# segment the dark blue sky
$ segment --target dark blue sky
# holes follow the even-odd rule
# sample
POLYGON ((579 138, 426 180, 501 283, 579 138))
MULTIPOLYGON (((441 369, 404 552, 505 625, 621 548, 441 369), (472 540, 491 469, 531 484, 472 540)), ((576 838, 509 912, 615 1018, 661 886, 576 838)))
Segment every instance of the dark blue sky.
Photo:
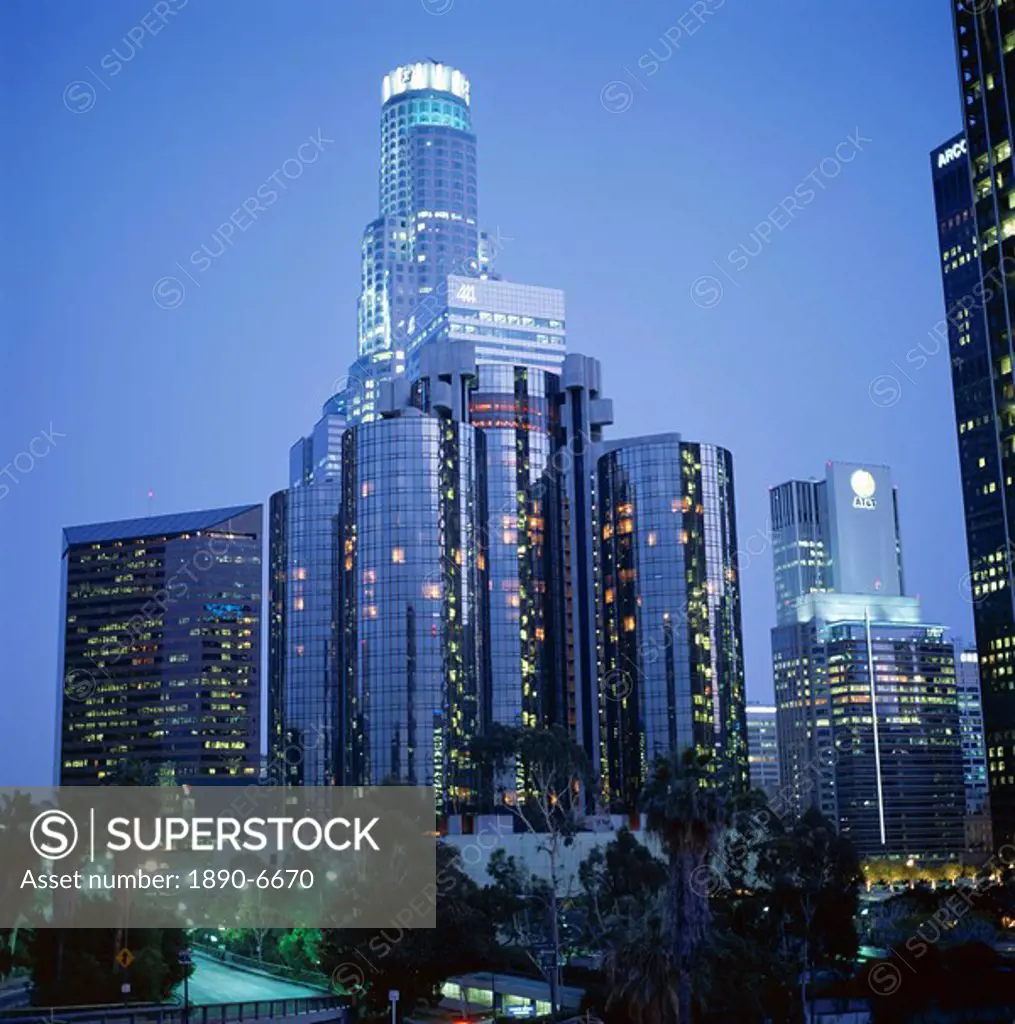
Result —
POLYGON ((309 427, 354 353, 360 233, 376 212, 380 78, 396 64, 433 56, 469 74, 479 146, 481 221, 507 238, 499 268, 509 278, 567 290, 569 348, 601 358, 617 421, 611 436, 672 430, 734 451, 741 548, 755 553, 743 565, 748 691, 755 700, 772 695, 767 635, 775 614, 767 536, 767 488, 792 476, 822 475, 826 458, 890 463, 899 487, 909 590, 924 597, 926 616, 971 636, 970 609, 962 594, 965 551, 947 354, 939 352, 907 380, 895 369, 943 315, 928 151, 961 128, 948 1, 828 4, 715 0, 704 4, 449 0, 143 2, 14 0, 1 8, 7 105, 5 331, 0 464, 5 465, 50 426, 61 435, 44 458, 0 478, 0 623, 0 784, 49 783, 52 757, 62 526, 264 499, 286 482, 288 446, 309 427), (152 286, 211 239, 214 231, 319 129, 329 144, 191 285, 178 309, 156 306, 152 286), (870 381, 886 373, 899 379, 902 394, 890 408, 871 402, 870 381))

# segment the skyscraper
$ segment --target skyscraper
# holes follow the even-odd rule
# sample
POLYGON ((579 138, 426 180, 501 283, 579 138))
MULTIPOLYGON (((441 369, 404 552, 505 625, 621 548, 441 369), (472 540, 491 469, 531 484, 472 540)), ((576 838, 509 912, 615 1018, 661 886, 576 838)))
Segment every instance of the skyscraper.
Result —
POLYGON ((780 781, 776 717, 776 709, 774 705, 763 705, 749 702, 746 707, 746 717, 748 744, 750 779, 751 786, 763 791, 770 800, 775 800, 779 796, 780 781))
POLYGON ((605 762, 604 689, 613 692, 609 683, 618 677, 605 677, 601 605, 601 541, 599 524, 597 463, 603 447, 605 429, 613 422, 613 403, 603 392, 601 363, 593 358, 572 352, 564 361, 559 391, 555 398, 553 452, 543 476, 533 489, 546 524, 546 543, 544 550, 546 591, 539 634, 541 671, 545 674, 544 693, 551 720, 565 727, 586 753, 596 775, 602 778, 605 762))
POLYGON ((687 442, 674 433, 604 443, 598 463, 598 516, 602 542, 601 570, 604 673, 610 689, 604 695, 605 762, 601 771, 611 806, 633 808, 654 757, 689 748, 710 758, 714 768, 738 789, 746 788, 748 775, 744 677, 732 459, 728 451, 717 446, 687 442))
POLYGON ((958 694, 966 805, 966 848, 975 852, 989 852, 992 848, 982 706, 979 673, 979 659, 975 648, 965 648, 957 642, 955 648, 957 690, 958 694))
POLYGON ((346 428, 344 418, 335 412, 333 399, 328 402, 311 434, 297 441, 290 450, 290 487, 272 496, 269 508, 269 633, 268 698, 268 762, 270 778, 297 784, 316 785, 335 784, 339 777, 338 681, 337 672, 338 611, 335 578, 337 559, 338 520, 342 491, 342 439, 346 428))
MULTIPOLYGON (((968 190, 958 179, 962 164, 956 157, 955 186, 949 187, 948 174, 934 176, 943 262, 955 396, 977 646, 979 654, 994 842, 1000 845, 1015 838, 1015 599, 1012 592, 1015 519, 1015 417, 1011 416, 1013 343, 1012 330, 1015 323, 1015 192, 1011 162, 1015 107, 1012 82, 1015 78, 1015 5, 997 0, 953 3, 953 11, 965 145, 964 161, 968 163, 968 190)), ((948 171, 949 162, 938 167, 935 155, 934 171, 948 171)))
POLYGON ((797 621, 796 601, 807 594, 826 592, 876 594, 883 597, 899 597, 904 591, 896 493, 887 467, 836 462, 827 463, 825 480, 791 481, 770 490, 773 561, 776 593, 777 623, 797 621))
POLYGON ((358 357, 350 369, 351 383, 342 399, 342 409, 351 424, 372 419, 379 382, 403 373, 414 314, 422 299, 444 285, 449 275, 476 276, 486 268, 487 249, 478 227, 476 140, 472 132, 470 82, 462 72, 437 62, 425 61, 397 67, 382 79, 380 214, 363 232, 361 287, 358 308, 358 357))
POLYGON ((954 656, 942 626, 923 622, 918 599, 905 596, 896 491, 888 467, 830 462, 823 481, 791 481, 770 490, 777 624, 771 633, 781 779, 787 804, 797 813, 813 805, 837 824, 862 854, 950 858, 964 850, 964 792, 954 656))
POLYGON ((260 640, 262 549, 262 506, 251 505, 66 528, 64 532, 57 754, 59 784, 98 784, 109 780, 122 762, 141 762, 151 768, 170 769, 179 781, 207 783, 257 779, 260 749, 260 640))
POLYGON ((343 440, 343 496, 339 538, 342 641, 340 645, 342 781, 349 785, 376 785, 388 781, 436 787, 439 814, 475 809, 476 783, 467 750, 485 718, 484 642, 487 565, 483 528, 485 508, 484 434, 463 420, 460 389, 435 375, 429 377, 428 412, 411 406, 407 381, 386 382, 379 391, 378 418, 350 429, 343 440))
POLYGON ((544 587, 541 554, 546 516, 534 505, 531 490, 548 466, 552 445, 560 371, 565 357, 565 301, 560 290, 499 280, 450 276, 440 294, 426 297, 413 317, 425 318, 418 327, 412 322, 408 377, 418 379, 428 356, 458 352, 474 366, 467 396, 467 421, 484 433, 486 457, 487 517, 484 527, 489 564, 489 712, 493 722, 509 726, 547 724, 538 647, 544 587))

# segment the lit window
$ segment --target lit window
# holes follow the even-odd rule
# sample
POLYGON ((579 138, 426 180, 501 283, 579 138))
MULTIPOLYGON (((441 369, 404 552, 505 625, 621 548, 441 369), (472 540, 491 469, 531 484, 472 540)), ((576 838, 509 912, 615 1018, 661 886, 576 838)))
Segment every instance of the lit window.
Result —
POLYGON ((397 564, 405 564, 405 552, 403 548, 399 547, 392 548, 391 557, 392 563, 397 564))
POLYGON ((647 543, 649 547, 654 547, 657 543, 657 533, 653 531, 648 533, 647 538, 647 543))
POLYGON ((634 631, 636 627, 635 617, 631 616, 624 617, 623 623, 624 631, 629 633, 634 631))
POLYGON ((293 605, 293 609, 298 612, 304 610, 304 599, 302 596, 294 597, 293 605))
POLYGON ((364 481, 361 486, 361 497, 365 498, 369 496, 373 493, 374 487, 373 482, 369 481, 364 481))

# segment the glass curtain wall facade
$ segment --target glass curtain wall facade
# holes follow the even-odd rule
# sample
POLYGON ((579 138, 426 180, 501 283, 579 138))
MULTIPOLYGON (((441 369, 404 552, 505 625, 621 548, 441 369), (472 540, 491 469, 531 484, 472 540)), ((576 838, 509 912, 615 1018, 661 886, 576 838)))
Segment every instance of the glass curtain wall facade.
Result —
POLYGON ((741 790, 749 780, 732 459, 726 449, 681 441, 678 435, 659 436, 607 444, 597 466, 602 546, 602 607, 606 678, 615 680, 604 699, 606 732, 604 786, 610 805, 622 810, 634 807, 653 758, 687 748, 710 757, 716 771, 741 790))
POLYGON ((604 657, 598 600, 601 568, 596 465, 602 449, 604 428, 613 422, 613 402, 602 395, 600 361, 574 352, 565 358, 556 405, 556 430, 550 464, 537 487, 547 523, 545 558, 548 590, 544 604, 546 618, 540 638, 545 678, 545 699, 549 718, 567 729, 575 742, 585 750, 594 774, 601 777, 604 763, 604 691, 609 685, 600 672, 604 657))
POLYGON ((835 754, 835 781, 841 833, 865 856, 884 854, 937 858, 957 857, 965 847, 963 777, 953 650, 940 627, 897 627, 859 623, 829 624, 821 637, 828 678, 835 754))
POLYGON ((752 788, 761 789, 770 800, 775 800, 779 795, 780 780, 776 714, 776 707, 749 703, 746 708, 750 774, 750 783, 752 788))
MULTIPOLYGON (((969 340, 954 379, 977 647, 979 652, 994 842, 1000 845, 1015 838, 1015 604, 1013 600, 1013 525, 1015 521, 1015 430, 1012 327, 1015 322, 1015 177, 1012 160, 1015 102, 1015 4, 998 0, 953 3, 959 82, 969 174, 969 194, 960 188, 938 215, 939 222, 953 219, 971 198, 973 238, 965 240, 961 256, 976 255, 979 278, 971 292, 959 297, 963 318, 948 316, 956 330, 950 345, 968 328, 969 340), (986 340, 986 353, 979 344, 980 330, 986 340)), ((948 294, 950 312, 956 302, 948 294)))
POLYGON ((351 423, 374 419, 379 382, 404 372, 409 336, 407 327, 422 299, 440 286, 450 274, 474 276, 480 272, 476 140, 472 132, 469 81, 460 71, 432 61, 400 66, 384 77, 382 85, 380 196, 380 216, 366 227, 361 246, 361 287, 358 308, 358 358, 349 371, 352 380, 343 401, 343 410, 351 423))
POLYGON ((269 643, 269 775, 295 785, 334 785, 338 780, 337 745, 338 682, 336 666, 337 621, 333 580, 342 482, 338 478, 273 494, 270 507, 270 547, 271 583, 269 591, 272 637, 278 629, 278 647, 269 643))
POLYGON ((345 436, 340 546, 341 572, 342 781, 347 785, 396 783, 436 786, 439 814, 460 813, 474 806, 476 783, 467 751, 483 720, 484 607, 486 592, 484 437, 467 423, 407 410, 351 429, 345 436))
POLYGON ((345 420, 333 412, 331 399, 310 435, 297 441, 290 450, 290 489, 273 495, 269 510, 269 574, 268 778, 297 785, 335 785, 339 777, 338 730, 339 685, 337 663, 338 621, 335 584, 337 559, 338 516, 341 504, 341 457, 345 420))
POLYGON ((61 684, 57 715, 57 782, 62 785, 107 784, 123 762, 136 762, 170 773, 178 781, 206 784, 256 780, 260 757, 260 642, 262 547, 262 505, 253 505, 68 528, 64 530, 60 676, 61 684))
POLYGON ((827 595, 806 597, 797 607, 799 622, 775 627, 772 638, 781 778, 786 779, 785 797, 792 812, 799 814, 812 805, 838 824, 862 855, 952 859, 965 849, 963 761, 954 653, 941 626, 921 624, 917 599, 827 595))
POLYGON ((532 489, 548 465, 552 427, 552 399, 559 378, 547 371, 514 365, 480 365, 469 403, 471 424, 484 435, 487 465, 487 515, 485 523, 489 562, 489 722, 512 726, 546 725, 539 646, 545 588, 542 555, 545 538, 545 517, 541 502, 533 499, 532 489))
POLYGON ((776 595, 777 622, 793 621, 795 600, 800 596, 830 589, 830 570, 826 540, 828 513, 823 486, 813 481, 791 481, 772 489, 770 493, 771 524, 776 595))
POLYGON ((955 644, 957 686, 966 801, 966 848, 974 852, 988 852, 992 849, 986 759, 978 657, 976 648, 963 648, 961 644, 955 644))

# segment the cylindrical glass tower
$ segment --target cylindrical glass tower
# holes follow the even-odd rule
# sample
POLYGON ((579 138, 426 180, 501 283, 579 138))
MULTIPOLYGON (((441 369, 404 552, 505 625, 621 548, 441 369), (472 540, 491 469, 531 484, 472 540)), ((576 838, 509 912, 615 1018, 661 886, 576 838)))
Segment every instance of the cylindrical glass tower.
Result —
POLYGON ((744 679, 732 461, 729 451, 715 446, 683 442, 678 435, 668 434, 608 444, 598 463, 602 556, 601 613, 604 633, 605 789, 613 806, 634 807, 653 757, 689 747, 712 758, 713 766, 737 788, 746 787, 748 774, 744 679))
POLYGON ((471 809, 475 785, 467 750, 481 723, 481 676, 486 568, 482 525, 485 513, 483 435, 465 423, 408 410, 401 415, 357 426, 345 435, 340 547, 341 638, 343 782, 352 785, 392 783, 436 786, 439 814, 471 809))

